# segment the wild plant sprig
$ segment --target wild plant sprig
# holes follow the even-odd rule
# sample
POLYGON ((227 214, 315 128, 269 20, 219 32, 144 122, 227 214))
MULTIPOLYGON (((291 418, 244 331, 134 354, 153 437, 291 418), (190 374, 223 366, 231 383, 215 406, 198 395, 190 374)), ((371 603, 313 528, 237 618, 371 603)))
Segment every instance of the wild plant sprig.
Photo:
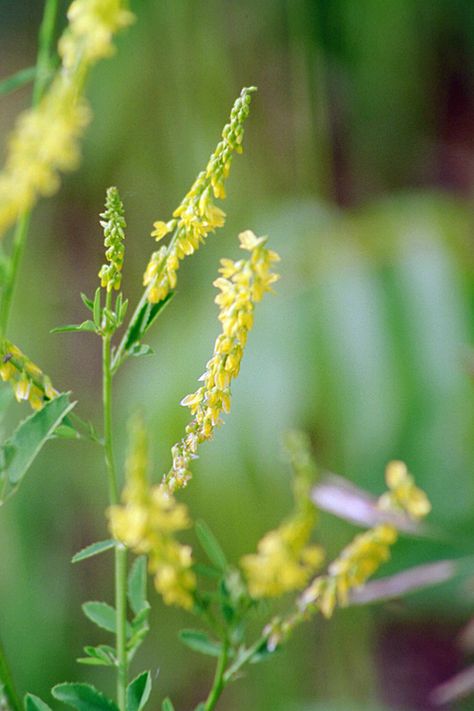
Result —
POLYGON ((200 173, 190 189, 168 222, 155 221, 152 235, 158 241, 172 232, 170 243, 152 254, 144 275, 144 291, 127 327, 113 358, 114 374, 129 354, 128 348, 132 334, 138 331, 141 336, 147 329, 152 306, 166 303, 176 285, 179 266, 184 257, 192 254, 204 242, 207 235, 223 225, 225 220, 225 213, 214 204, 213 198, 223 199, 225 195, 225 183, 229 175, 233 153, 242 153, 243 147, 244 123, 249 114, 252 93, 256 91, 256 87, 245 87, 233 105, 229 121, 224 127, 221 140, 212 154, 205 170, 200 173))

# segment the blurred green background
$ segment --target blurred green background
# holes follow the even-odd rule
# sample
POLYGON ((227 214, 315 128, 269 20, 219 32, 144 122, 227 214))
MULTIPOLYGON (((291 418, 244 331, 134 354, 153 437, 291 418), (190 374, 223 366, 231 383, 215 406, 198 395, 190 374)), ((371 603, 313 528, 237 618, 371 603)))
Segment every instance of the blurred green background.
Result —
MULTIPOLYGON (((237 256, 236 234, 247 227, 267 235, 282 257, 277 293, 260 306, 240 377, 233 388, 233 410, 215 440, 202 448, 192 486, 183 494, 193 513, 209 521, 231 558, 253 550, 261 534, 278 523, 289 507, 289 471, 281 455, 281 435, 291 426, 309 431, 320 467, 340 473, 376 494, 382 490, 384 465, 392 458, 404 459, 433 502, 432 520, 452 543, 399 542, 385 571, 474 551, 473 413, 472 403, 473 343, 474 7, 472 0, 143 0, 133 3, 138 22, 119 38, 117 55, 96 68, 87 90, 95 116, 86 137, 80 171, 66 178, 59 194, 36 209, 17 292, 10 336, 64 389, 73 389, 83 416, 98 421, 97 393, 100 386, 100 344, 89 334, 49 335, 51 327, 86 319, 78 292, 93 293, 103 255, 98 219, 107 185, 118 185, 125 203, 128 228, 124 290, 134 302, 140 294, 142 273, 154 244, 149 235, 153 220, 167 219, 214 148, 231 105, 243 85, 259 86, 246 128, 244 155, 235 159, 228 189, 226 227, 181 268, 178 295, 152 335, 155 356, 130 363, 120 374, 116 392, 117 449, 123 457, 126 418, 138 404, 144 408, 152 436, 157 480, 170 464, 169 447, 180 437, 188 417, 178 401, 195 387, 218 331, 212 283, 221 256, 237 256)), ((0 627, 20 689, 45 696, 57 681, 79 679, 110 685, 106 672, 92 672, 74 663, 84 644, 103 640, 79 610, 83 600, 112 598, 111 561, 104 556, 73 567, 69 559, 80 547, 105 536, 106 482, 95 447, 79 442, 52 442, 37 461, 20 493, 0 513, 0 627)), ((329 623, 316 620, 300 632, 273 662, 254 668, 227 692, 220 706, 229 711, 431 711, 430 690, 466 664, 454 638, 474 608, 474 587, 469 577, 390 605, 340 611, 329 623)), ((193 620, 161 604, 154 593, 153 631, 135 666, 154 670, 154 708, 169 693, 179 710, 189 708, 205 695, 214 664, 182 647, 175 632, 193 620)), ((2 77, 34 62, 42 3, 37 0, 0 1, 0 64, 2 77)), ((332 556, 351 538, 355 529, 324 514, 319 536, 332 556)), ((26 88, 1 101, 0 130, 5 136, 30 98, 26 88)), ((473 699, 449 708, 474 709, 473 699)))

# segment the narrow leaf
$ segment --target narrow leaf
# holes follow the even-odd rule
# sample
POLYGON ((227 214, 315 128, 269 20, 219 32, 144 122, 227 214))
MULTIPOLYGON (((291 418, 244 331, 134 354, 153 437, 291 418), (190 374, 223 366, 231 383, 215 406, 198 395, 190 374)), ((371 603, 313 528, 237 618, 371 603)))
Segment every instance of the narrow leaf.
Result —
POLYGON ((228 566, 228 564, 224 553, 220 545, 208 526, 204 521, 201 520, 196 522, 195 528, 198 539, 202 547, 208 556, 211 562, 220 570, 224 572, 228 566))
POLYGON ((11 437, 6 441, 1 449, 4 462, 4 474, 13 488, 18 486, 37 455, 67 414, 72 410, 76 403, 69 403, 69 393, 65 393, 45 403, 43 407, 22 421, 11 437))
POLYGON ((40 698, 32 694, 28 693, 25 697, 24 701, 25 711, 51 711, 51 708, 40 698))
POLYGON ((146 556, 139 556, 134 562, 130 571, 128 579, 127 593, 130 606, 135 615, 137 615, 148 606, 146 598, 147 570, 147 561, 146 556))
POLYGON ((54 328, 49 332, 51 333, 77 332, 96 332, 97 330, 96 326, 93 321, 87 320, 79 324, 75 324, 62 326, 54 328))
POLYGON ((148 345, 139 343, 135 343, 131 348, 129 352, 130 355, 136 357, 150 355, 154 354, 154 350, 148 345))
POLYGON ((144 707, 150 696, 152 684, 150 672, 146 671, 135 678, 127 687, 127 700, 126 705, 127 711, 140 711, 144 707))
POLYGON ((18 89, 34 80, 36 73, 36 67, 28 67, 17 72, 11 76, 5 79, 0 82, 0 96, 4 96, 18 89))
POLYGON ((96 555, 113 548, 117 545, 117 541, 113 539, 107 539, 109 540, 100 541, 89 545, 74 555, 71 562, 76 563, 96 555))
POLYGON ((100 329, 101 323, 101 289, 99 286, 96 290, 93 303, 93 319, 96 326, 100 329))
POLYGON ((87 295, 81 292, 80 296, 85 306, 92 312, 93 312, 93 308, 94 302, 90 299, 87 296, 87 295))
POLYGON ((64 683, 54 686, 51 692, 54 698, 80 711, 119 711, 115 703, 100 692, 91 685, 83 683, 64 683))
POLYGON ((167 697, 162 703, 162 711, 175 711, 175 708, 171 701, 169 697, 167 697))
POLYGON ((198 630, 186 629, 180 631, 179 636, 180 639, 183 643, 194 651, 204 654, 216 657, 220 655, 222 646, 220 643, 211 640, 206 633, 198 630))
MULTIPOLYGON (((98 626, 107 631, 114 633, 116 632, 116 611, 113 607, 104 602, 93 601, 91 602, 87 602, 82 605, 82 610, 87 617, 98 626)), ((131 634, 131 628, 128 622, 127 625, 127 634, 131 634)))
POLYGON ((170 292, 164 299, 156 304, 145 303, 141 310, 137 315, 127 334, 127 339, 125 345, 125 349, 128 353, 135 343, 139 342, 154 322, 160 313, 166 306, 174 296, 174 292, 170 292))

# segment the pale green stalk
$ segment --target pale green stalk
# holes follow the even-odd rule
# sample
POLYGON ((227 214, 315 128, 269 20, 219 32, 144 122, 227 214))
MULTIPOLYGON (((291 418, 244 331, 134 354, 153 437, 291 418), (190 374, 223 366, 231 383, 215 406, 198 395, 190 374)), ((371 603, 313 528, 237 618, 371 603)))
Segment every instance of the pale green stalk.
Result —
MULTIPOLYGON (((43 17, 39 32, 39 43, 33 88, 32 105, 37 106, 43 96, 49 76, 52 59, 52 52, 54 33, 58 7, 58 0, 46 0, 43 17)), ((31 209, 19 216, 16 225, 13 239, 12 252, 3 290, 0 311, 0 338, 4 335, 7 329, 14 289, 16 283, 20 265, 28 234, 31 214, 31 209)))
MULTIPOLYGON (((126 644, 126 624, 127 602, 126 597, 127 575, 127 555, 126 548, 120 544, 115 549, 115 595, 116 617, 116 653, 118 665, 117 672, 117 701, 120 711, 125 711, 126 703, 126 692, 128 680, 128 664, 126 644)), ((112 425, 112 383, 111 360, 111 333, 106 333, 103 337, 103 405, 105 458, 108 480, 110 505, 117 505, 119 501, 118 484, 113 452, 112 425)), ((107 291, 105 310, 110 310, 112 293, 107 291)))
POLYGON ((204 711, 212 711, 214 708, 225 686, 224 674, 227 662, 228 649, 226 641, 224 642, 218 660, 212 688, 204 705, 204 711))

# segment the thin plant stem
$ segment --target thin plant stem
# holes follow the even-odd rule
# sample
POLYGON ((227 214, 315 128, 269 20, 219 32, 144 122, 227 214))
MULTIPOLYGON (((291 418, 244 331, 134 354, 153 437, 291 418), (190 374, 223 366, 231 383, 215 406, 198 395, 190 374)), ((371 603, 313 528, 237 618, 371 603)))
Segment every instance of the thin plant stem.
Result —
POLYGON ((4 696, 11 711, 22 711, 22 704, 14 685, 11 673, 8 665, 1 641, 0 639, 0 678, 2 685, 2 693, 4 696))
MULTIPOLYGON (((42 21, 39 32, 38 50, 32 96, 32 103, 33 107, 37 106, 43 96, 49 78, 52 59, 54 33, 58 8, 58 0, 46 0, 42 21)), ((14 291, 20 265, 26 242, 30 224, 31 210, 27 210, 18 217, 14 233, 11 258, 3 289, 0 311, 0 338, 4 335, 7 329, 14 291)))
MULTIPOLYGON (((41 27, 39 33, 39 43, 34 80, 32 102, 33 106, 38 104, 44 92, 46 86, 51 59, 53 39, 58 7, 58 0, 46 0, 41 27)), ((25 211, 18 219, 14 234, 12 252, 8 271, 3 289, 0 311, 0 339, 4 336, 8 323, 11 307, 13 294, 29 228, 31 211, 25 211)), ((0 642, 0 680, 3 685, 3 692, 12 711, 21 711, 22 704, 15 690, 3 647, 0 642)))
POLYGON ((267 641, 268 637, 266 634, 262 634, 262 636, 241 655, 238 658, 224 673, 224 684, 227 684, 232 678, 253 656, 262 646, 267 641))
MULTIPOLYGON (((116 617, 116 644, 117 666, 117 701, 120 711, 125 711, 126 703, 126 692, 128 680, 128 662, 126 644, 126 624, 127 602, 126 597, 127 575, 127 552, 125 546, 120 544, 115 549, 115 595, 116 617)), ((112 423, 112 383, 111 360, 111 332, 106 332, 103 337, 103 406, 104 428, 104 448, 109 490, 109 500, 111 505, 116 505, 119 501, 118 484, 113 452, 112 423)), ((112 293, 107 291, 105 309, 110 311, 112 293)))
POLYGON ((218 700, 219 699, 226 684, 224 676, 227 662, 228 650, 227 644, 225 641, 218 659, 216 670, 212 687, 204 706, 204 711, 212 711, 215 707, 218 700))

